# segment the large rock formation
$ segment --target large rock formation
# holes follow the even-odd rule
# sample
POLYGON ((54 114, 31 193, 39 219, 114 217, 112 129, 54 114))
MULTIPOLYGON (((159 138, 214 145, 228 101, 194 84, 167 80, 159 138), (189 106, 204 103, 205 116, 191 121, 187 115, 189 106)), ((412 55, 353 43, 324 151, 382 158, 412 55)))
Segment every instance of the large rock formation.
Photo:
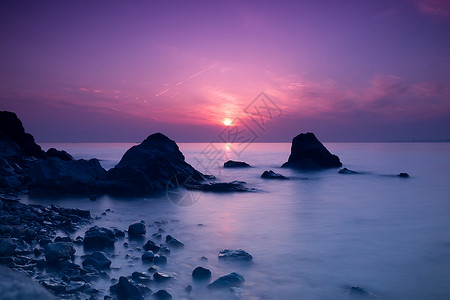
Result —
POLYGON ((282 165, 282 167, 289 167, 303 169, 316 169, 338 167, 342 166, 339 157, 330 153, 321 142, 317 139, 313 133, 302 133, 292 139, 291 153, 287 162, 282 165))
POLYGON ((172 188, 181 186, 185 184, 195 184, 205 179, 203 174, 194 169, 192 166, 185 162, 185 158, 174 141, 160 133, 156 133, 149 136, 140 144, 129 149, 124 155, 120 161, 113 169, 109 170, 105 180, 100 182, 100 189, 106 193, 121 194, 143 194, 161 191, 167 188, 172 188))

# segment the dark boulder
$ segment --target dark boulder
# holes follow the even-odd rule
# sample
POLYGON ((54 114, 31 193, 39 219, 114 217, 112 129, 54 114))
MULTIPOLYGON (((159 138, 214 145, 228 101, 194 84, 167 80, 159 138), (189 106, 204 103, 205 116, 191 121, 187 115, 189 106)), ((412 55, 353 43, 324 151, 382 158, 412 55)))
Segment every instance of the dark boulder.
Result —
POLYGON ((142 261, 153 262, 154 260, 154 253, 151 251, 147 251, 142 254, 142 261))
POLYGON ((244 168, 251 167, 250 165, 246 163, 241 161, 236 161, 230 160, 224 163, 224 168, 244 168))
POLYGON ((251 255, 247 252, 241 249, 237 250, 223 250, 219 252, 218 257, 221 260, 226 260, 245 261, 252 261, 252 255, 251 255))
POLYGON ((241 274, 234 272, 231 273, 220 277, 210 284, 209 283, 208 288, 216 289, 217 288, 226 288, 237 287, 241 285, 245 281, 244 277, 241 274))
POLYGON ((276 173, 271 170, 268 171, 264 171, 262 175, 261 174, 261 178, 268 179, 276 179, 285 180, 290 179, 278 173, 276 173))
POLYGON ((168 300, 172 299, 172 295, 165 290, 160 290, 158 291, 152 295, 152 297, 161 300, 168 300))
POLYGON ((145 223, 142 219, 141 221, 133 223, 134 224, 129 225, 128 232, 129 237, 132 238, 142 238, 146 233, 146 228, 145 223))
POLYGON ((63 150, 58 150, 54 148, 49 148, 46 153, 47 157, 55 157, 60 159, 64 161, 71 161, 75 159, 70 155, 70 154, 63 150))
POLYGON ((158 264, 158 265, 162 264, 166 264, 167 262, 167 257, 163 255, 159 254, 155 254, 157 255, 154 255, 154 261, 153 259, 154 264, 158 264))
POLYGON ((183 243, 177 239, 171 236, 172 235, 167 235, 165 240, 166 244, 172 247, 183 247, 184 245, 184 243, 183 243))
POLYGON ((83 256, 84 259, 82 263, 83 267, 90 265, 95 269, 98 270, 107 269, 111 266, 111 261, 101 252, 94 252, 91 254, 83 256))
POLYGON ((194 169, 192 166, 185 162, 185 158, 174 141, 160 133, 156 133, 149 136, 140 144, 129 149, 124 155, 120 161, 113 169, 109 170, 106 178, 99 183, 100 188, 106 193, 127 194, 146 194, 161 191, 167 188, 174 188, 187 183, 197 183, 204 180, 203 174, 194 169))
POLYGON ((76 251, 72 243, 62 242, 58 242, 54 243, 51 243, 44 247, 44 252, 47 263, 54 264, 52 263, 57 263, 63 260, 69 259, 73 256, 76 251))
POLYGON ((174 278, 174 277, 161 272, 157 272, 153 274, 153 278, 155 282, 160 282, 169 280, 174 278))
POLYGON ((407 173, 400 173, 396 176, 403 178, 408 178, 411 176, 407 173))
POLYGON ((113 232, 109 229, 95 226, 90 228, 90 229, 86 231, 85 236, 83 240, 83 244, 86 249, 100 250, 106 248, 110 248, 114 247, 115 240, 115 236, 113 232))
POLYGON ((240 181, 233 181, 231 182, 215 182, 203 184, 189 184, 185 185, 186 188, 190 190, 196 190, 212 192, 226 193, 229 192, 252 192, 256 191, 255 189, 246 187, 246 182, 240 181))
POLYGON ((144 244, 143 249, 146 251, 150 251, 157 252, 159 251, 161 247, 155 244, 153 241, 149 240, 145 243, 147 244, 144 244))
POLYGON ((337 173, 342 174, 359 174, 358 172, 345 168, 344 168, 338 171, 340 172, 337 173))
POLYGON ((143 272, 138 272, 136 271, 132 273, 132 279, 135 281, 142 282, 146 282, 151 281, 152 277, 150 274, 143 272))
POLYGON ((195 279, 202 280, 211 278, 211 272, 210 270, 199 266, 194 269, 192 273, 192 277, 195 279))
POLYGON ((119 282, 115 285, 110 287, 110 291, 117 293, 120 299, 139 300, 145 299, 141 292, 137 286, 129 282, 127 278, 123 276, 119 278, 119 282))
POLYGON ((83 160, 64 161, 58 158, 52 158, 40 161, 26 172, 30 182, 30 190, 33 192, 42 193, 46 193, 50 192, 66 194, 90 194, 96 190, 97 181, 104 176, 106 171, 103 169, 97 159, 83 160))
POLYGON ((315 136, 313 133, 302 133, 292 139, 291 153, 287 162, 282 165, 282 167, 289 167, 303 169, 317 169, 326 168, 341 167, 342 165, 338 156, 331 154, 319 140, 315 136))

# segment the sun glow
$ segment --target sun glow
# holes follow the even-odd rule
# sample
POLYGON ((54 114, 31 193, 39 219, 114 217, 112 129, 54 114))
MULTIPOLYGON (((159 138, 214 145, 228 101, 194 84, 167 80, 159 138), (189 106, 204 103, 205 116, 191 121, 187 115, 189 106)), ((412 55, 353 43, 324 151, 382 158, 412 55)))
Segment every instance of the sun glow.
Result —
POLYGON ((228 119, 224 119, 223 122, 223 124, 226 126, 231 126, 232 124, 232 120, 227 118, 228 119))

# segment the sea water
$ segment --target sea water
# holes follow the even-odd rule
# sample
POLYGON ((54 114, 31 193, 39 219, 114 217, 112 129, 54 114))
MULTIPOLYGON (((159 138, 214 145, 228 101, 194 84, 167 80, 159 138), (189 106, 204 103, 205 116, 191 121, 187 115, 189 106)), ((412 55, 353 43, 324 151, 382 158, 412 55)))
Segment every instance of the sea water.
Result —
MULTIPOLYGON (((354 299, 355 295, 348 292, 350 287, 362 287, 373 297, 381 299, 450 299, 450 143, 334 143, 325 144, 329 151, 339 156, 344 166, 362 174, 350 175, 338 174, 338 169, 315 171, 299 171, 279 167, 289 158, 290 143, 255 143, 237 151, 233 144, 214 144, 188 143, 179 145, 188 162, 200 171, 214 174, 218 181, 242 180, 258 192, 244 193, 214 193, 179 190, 164 192, 153 197, 119 199, 103 196, 94 201, 84 198, 42 199, 23 197, 26 203, 55 203, 61 206, 90 209, 93 216, 100 217, 92 224, 124 230, 136 220, 144 220, 147 225, 147 237, 158 243, 164 242, 151 237, 161 226, 165 234, 170 234, 186 243, 183 249, 172 249, 167 265, 159 266, 160 271, 176 277, 164 284, 150 284, 152 290, 166 289, 177 299, 354 299), (212 280, 234 271, 245 276, 245 285, 232 291, 213 292, 206 288, 206 283, 193 281, 191 275, 193 268, 202 266, 212 270, 212 280), (217 253, 223 249, 244 249, 253 256, 253 263, 249 264, 218 261, 217 253), (222 169, 225 159, 241 160, 249 163, 253 168, 235 169, 222 169), (289 180, 266 180, 259 177, 266 170, 272 170, 290 178, 289 180), (401 172, 408 172, 411 178, 401 178, 394 176, 401 172), (193 290, 189 293, 184 290, 185 285, 193 285, 193 290), (101 215, 108 208, 112 211, 101 215), (159 226, 154 221, 162 222, 159 226)), ((108 272, 111 277, 130 276, 133 271, 146 271, 149 266, 140 260, 142 242, 125 239, 117 240, 114 251, 107 254, 113 262, 108 272), (123 246, 124 242, 130 242, 128 249, 123 246)), ((132 144, 43 144, 44 148, 54 147, 68 151, 76 158, 99 158, 106 169, 113 167, 132 144)), ((107 293, 111 282, 107 280, 100 280, 93 285, 103 293, 107 293)), ((84 253, 82 247, 77 247, 76 258, 78 263, 84 253)))

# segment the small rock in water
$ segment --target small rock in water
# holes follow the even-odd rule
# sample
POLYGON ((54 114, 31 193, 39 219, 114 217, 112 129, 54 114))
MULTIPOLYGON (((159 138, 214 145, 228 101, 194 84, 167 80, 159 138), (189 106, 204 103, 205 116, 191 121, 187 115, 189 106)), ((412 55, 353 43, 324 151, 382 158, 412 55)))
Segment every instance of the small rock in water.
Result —
POLYGON ((151 296, 153 297, 160 300, 167 300, 172 299, 172 295, 165 290, 160 290, 158 291, 151 296))
POLYGON ((184 245, 184 243, 183 243, 177 239, 171 236, 172 235, 167 235, 166 238, 166 242, 165 240, 166 244, 167 244, 172 247, 183 247, 184 245))
POLYGON ((89 229, 85 234, 83 242, 84 247, 88 249, 92 249, 99 250, 106 248, 114 247, 114 244, 116 240, 113 231, 102 227, 94 226, 89 229))
POLYGON ((56 242, 58 243, 52 243, 45 246, 44 251, 45 257, 47 262, 51 264, 54 263, 67 259, 70 259, 74 254, 76 251, 72 243, 60 242, 56 242))
POLYGON ((207 261, 209 259, 207 257, 203 256, 199 259, 203 261, 207 261))
POLYGON ((153 273, 157 271, 157 266, 154 265, 152 266, 147 269, 149 273, 150 272, 153 273))
POLYGON ((357 172, 352 170, 346 169, 348 168, 344 168, 338 171, 340 172, 337 173, 342 174, 360 174, 357 172))
POLYGON ((138 281, 150 281, 151 279, 152 278, 150 274, 142 272, 133 272, 132 275, 133 280, 138 281))
POLYGON ((114 235, 117 237, 125 237, 125 232, 116 228, 117 229, 113 229, 114 235))
POLYGON ((154 260, 152 261, 156 264, 166 264, 167 262, 167 257, 163 255, 159 254, 155 254, 157 255, 154 255, 154 260))
POLYGON ((220 277, 210 284, 209 283, 208 288, 226 288, 237 287, 241 285, 245 281, 244 277, 241 274, 234 272, 231 273, 220 277))
POLYGON ((96 270, 108 269, 111 265, 111 261, 101 252, 95 252, 91 254, 84 256, 85 260, 82 263, 83 267, 89 265, 93 266, 96 270))
POLYGON ((155 244, 153 241, 150 240, 149 239, 143 247, 144 250, 148 251, 150 250, 154 252, 158 252, 159 251, 161 247, 155 244))
POLYGON ((220 259, 228 260, 247 261, 252 261, 252 256, 248 253, 245 251, 241 249, 237 250, 228 250, 226 249, 219 252, 218 257, 220 259))
POLYGON ((202 280, 203 279, 207 279, 211 278, 211 271, 208 269, 204 268, 200 266, 198 267, 197 267, 193 270, 192 275, 193 278, 196 279, 202 280))
POLYGON ((252 167, 249 164, 241 161, 236 161, 230 160, 224 163, 224 168, 241 168, 252 167))
POLYGON ((276 179, 285 180, 290 179, 282 175, 271 170, 268 171, 264 171, 262 175, 261 174, 261 178, 268 179, 276 179))
POLYGON ((173 279, 174 277, 163 273, 161 272, 157 272, 153 274, 153 278, 156 282, 160 282, 170 280, 168 279, 173 279))
POLYGON ((157 239, 161 239, 162 237, 161 233, 156 233, 152 234, 152 238, 153 237, 157 239))
POLYGON ((128 234, 130 238, 141 238, 146 235, 146 230, 145 223, 142 219, 141 221, 131 224, 128 229, 128 234))
POLYGON ((187 285, 186 287, 185 285, 185 291, 189 293, 191 292, 193 288, 192 287, 191 285, 187 285))
POLYGON ((153 262, 154 260, 154 253, 151 251, 147 251, 142 254, 142 261, 153 262))
POLYGON ((116 292, 120 298, 136 300, 140 300, 144 298, 142 294, 138 288, 134 285, 130 283, 126 277, 120 277, 119 280, 118 284, 110 287, 111 292, 116 292))
POLYGON ((350 287, 347 292, 347 294, 356 295, 364 296, 368 296, 369 294, 366 290, 360 287, 350 287))
POLYGON ((403 178, 408 178, 411 176, 407 173, 400 173, 396 176, 403 178))

